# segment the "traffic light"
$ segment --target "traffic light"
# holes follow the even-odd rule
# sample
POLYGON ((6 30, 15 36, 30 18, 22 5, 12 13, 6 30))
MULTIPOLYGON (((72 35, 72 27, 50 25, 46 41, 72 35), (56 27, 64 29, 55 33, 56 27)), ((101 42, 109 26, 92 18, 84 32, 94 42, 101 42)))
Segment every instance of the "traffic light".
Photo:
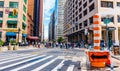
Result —
POLYGON ((17 15, 17 10, 15 9, 14 8, 12 13, 14 17, 15 16, 17 15))

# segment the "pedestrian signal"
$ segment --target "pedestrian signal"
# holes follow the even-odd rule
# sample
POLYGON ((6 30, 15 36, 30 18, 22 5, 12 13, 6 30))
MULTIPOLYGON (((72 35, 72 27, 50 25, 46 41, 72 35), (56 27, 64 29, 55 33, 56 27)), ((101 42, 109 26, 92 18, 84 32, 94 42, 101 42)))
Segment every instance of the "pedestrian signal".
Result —
POLYGON ((16 16, 17 14, 17 10, 15 9, 14 8, 12 14, 13 12, 13 16, 16 16))

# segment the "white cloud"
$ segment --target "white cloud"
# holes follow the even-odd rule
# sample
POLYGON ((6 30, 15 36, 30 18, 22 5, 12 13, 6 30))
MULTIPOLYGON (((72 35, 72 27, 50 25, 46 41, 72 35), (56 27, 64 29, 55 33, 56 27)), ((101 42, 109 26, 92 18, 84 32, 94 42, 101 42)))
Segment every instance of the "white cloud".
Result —
POLYGON ((48 26, 50 18, 52 12, 51 9, 53 9, 55 5, 55 0, 44 0, 44 12, 43 10, 44 14, 44 26, 45 24, 44 29, 44 34, 45 38, 48 38, 48 26))
POLYGON ((55 4, 55 0, 44 0, 44 14, 50 14, 50 12, 49 12, 51 8, 53 8, 55 4))
POLYGON ((46 21, 51 19, 49 17, 45 17, 44 20, 46 21))

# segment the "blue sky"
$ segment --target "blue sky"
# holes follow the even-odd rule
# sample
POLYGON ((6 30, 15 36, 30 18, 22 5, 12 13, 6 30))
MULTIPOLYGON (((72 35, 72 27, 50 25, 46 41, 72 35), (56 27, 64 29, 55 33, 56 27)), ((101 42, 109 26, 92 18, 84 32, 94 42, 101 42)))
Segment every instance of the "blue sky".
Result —
POLYGON ((44 12, 43 10, 44 16, 44 21, 43 19, 44 25, 44 33, 45 39, 48 38, 48 26, 50 19, 51 13, 53 12, 55 5, 55 0, 44 0, 44 12))

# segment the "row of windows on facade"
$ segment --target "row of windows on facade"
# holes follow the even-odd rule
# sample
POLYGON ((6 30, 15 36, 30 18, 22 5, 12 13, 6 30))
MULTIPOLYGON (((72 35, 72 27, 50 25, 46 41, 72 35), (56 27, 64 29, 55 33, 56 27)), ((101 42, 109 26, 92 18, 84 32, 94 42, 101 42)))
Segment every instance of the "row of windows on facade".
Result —
MULTIPOLYGON (((9 7, 12 8, 18 8, 18 2, 11 2, 10 0, 9 5, 9 7)), ((4 1, 0 1, 0 7, 4 7, 4 1)), ((24 0, 25 5, 27 2, 27 0, 24 0)))
MULTIPOLYGON (((13 13, 11 12, 9 12, 8 18, 18 18, 18 14, 14 16, 13 17, 13 13)), ((3 16, 3 11, 0 11, 0 18, 4 17, 3 16)), ((26 21, 26 17, 23 13, 23 20, 26 21)))
MULTIPOLYGON (((7 28, 17 28, 17 24, 7 24, 7 28)), ((25 30, 26 26, 23 25, 22 28, 23 29, 25 30)), ((2 23, 0 23, 0 28, 2 28, 2 23)))
MULTIPOLYGON (((9 2, 9 8, 18 8, 18 2, 9 2)), ((0 8, 3 8, 4 6, 4 2, 2 1, 0 1, 0 8)), ((23 10, 26 14, 26 7, 27 6, 23 5, 23 10)))
MULTIPOLYGON (((75 8, 77 11, 79 5, 79 7, 82 6, 83 6, 85 8, 87 5, 87 1, 82 5, 82 1, 77 2, 79 1, 77 0, 76 0, 77 1, 72 3, 70 0, 68 4, 68 9, 70 9, 71 10, 75 8), (72 4, 73 4, 73 5, 72 6, 72 4)), ((89 0, 89 4, 90 3, 94 0, 89 0)), ((74 1, 76 1, 74 0, 72 0, 74 1)))
MULTIPOLYGON (((90 11, 94 10, 95 7, 94 2, 89 8, 89 12, 92 12, 90 11)), ((83 16, 87 15, 87 11, 88 12, 86 8, 83 12, 83 16)), ((75 16, 76 14, 77 16, 78 14, 78 10, 75 14, 74 16, 74 13, 73 15, 73 20, 75 16)), ((82 12, 80 15, 79 13, 79 19, 83 18, 82 17, 82 12)), ((78 17, 76 17, 75 19, 76 23, 78 21, 78 17)), ((70 13, 69 17, 70 17, 69 20, 69 22, 72 18, 71 16, 70 18, 71 14, 70 13)), ((118 4, 116 5, 120 7, 120 3, 116 3, 118 4)), ((80 6, 79 11, 82 11, 82 7, 81 8, 80 6)), ((104 7, 106 6, 102 6, 105 4, 103 3, 104 4, 100 6, 104 7)), ((104 2, 107 3, 109 4, 109 2, 104 2)), ((72 11, 74 12, 74 10, 72 11)), ((72 21, 74 22, 74 20, 72 21)), ((111 5, 111 2, 110 3, 111 5)), ((108 6, 109 6, 109 5, 108 4, 108 6)))
MULTIPOLYGON (((71 16, 71 14, 68 16, 69 18, 68 21, 70 21, 73 18, 73 22, 75 22, 76 21, 77 22, 78 21, 78 17, 80 19, 82 18, 82 13, 81 13, 78 15, 78 11, 75 14, 73 14, 73 16, 71 16), (77 17, 75 18, 75 15, 77 16, 77 17), (78 16, 77 15, 78 15, 78 16), (75 20, 74 20, 75 19, 75 20)), ((89 12, 93 11, 95 7, 94 3, 89 7, 89 12)), ((83 11, 83 16, 87 15, 87 9, 85 11, 83 11)), ((80 11, 81 11, 81 8, 80 8, 80 11)))
MULTIPOLYGON (((9 24, 8 23, 7 28, 17 28, 17 25, 15 24, 9 24)), ((25 30, 26 27, 25 26, 21 26, 23 27, 21 28, 25 30)), ((2 28, 2 24, 0 24, 0 28, 2 28)))
MULTIPOLYGON (((70 0, 68 4, 68 6, 71 6, 73 2, 76 6, 78 3, 80 7, 81 4, 82 6, 82 0, 73 0, 71 3, 71 0, 70 0)), ((90 3, 94 0, 89 0, 89 4, 90 3)), ((83 0, 83 2, 85 2, 84 5, 87 1, 87 0, 86 1, 86 2, 84 1, 86 0, 83 0)), ((74 8, 74 5, 73 6, 74 8)))
MULTIPOLYGON (((112 1, 101 1, 101 7, 108 7, 108 8, 113 8, 113 2, 112 1)), ((80 1, 78 2, 78 0, 76 0, 75 4, 73 4, 73 6, 72 6, 72 2, 70 2, 71 4, 68 4, 69 7, 68 9, 71 8, 72 9, 72 8, 78 9, 78 5, 77 5, 77 2, 79 5, 79 7, 82 6, 82 1, 80 1), (71 6, 72 6, 72 7, 71 6)), ((83 4, 83 8, 85 8, 88 4, 87 4, 87 1, 83 4)), ((120 2, 117 2, 117 6, 120 7, 120 2)), ((89 3, 91 3, 93 0, 89 0, 89 3)))
MULTIPOLYGON (((105 1, 101 1, 101 7, 113 8, 113 2, 105 1)), ((67 9, 71 11, 73 8, 73 12, 74 13, 77 15, 78 11, 76 12, 75 12, 78 8, 78 6, 75 7, 76 10, 74 10, 74 4, 72 9, 71 5, 70 7, 69 5, 70 8, 71 6, 71 9, 69 9, 69 8, 67 9)), ((95 5, 94 6, 94 2, 93 4, 89 6, 89 11, 92 11, 93 10, 95 5)), ((83 9, 84 8, 87 6, 87 2, 86 1, 83 5, 83 9)), ((120 2, 117 2, 117 7, 120 7, 120 2)), ((80 13, 82 11, 82 7, 80 7, 79 10, 80 13)), ((83 11, 85 12, 84 15, 86 15, 87 11, 87 9, 83 11)), ((82 5, 82 1, 78 4, 81 5, 82 5)), ((72 12, 68 15, 70 16, 72 13, 72 12)))
MULTIPOLYGON (((79 25, 80 26, 77 25, 71 29, 73 29, 73 33, 76 29, 77 31, 79 26, 79 29, 81 29, 84 25, 84 27, 88 26, 88 20, 86 20, 82 23, 84 23, 83 26, 81 22, 79 25)), ((93 22, 93 18, 91 18, 93 17, 89 18, 89 24, 90 26, 93 22)), ((114 22, 114 17, 110 18, 110 21, 113 22, 114 22)), ((120 16, 118 16, 118 19, 117 19, 120 24, 120 16)), ((103 22, 105 18, 101 18, 102 23, 103 22)))

